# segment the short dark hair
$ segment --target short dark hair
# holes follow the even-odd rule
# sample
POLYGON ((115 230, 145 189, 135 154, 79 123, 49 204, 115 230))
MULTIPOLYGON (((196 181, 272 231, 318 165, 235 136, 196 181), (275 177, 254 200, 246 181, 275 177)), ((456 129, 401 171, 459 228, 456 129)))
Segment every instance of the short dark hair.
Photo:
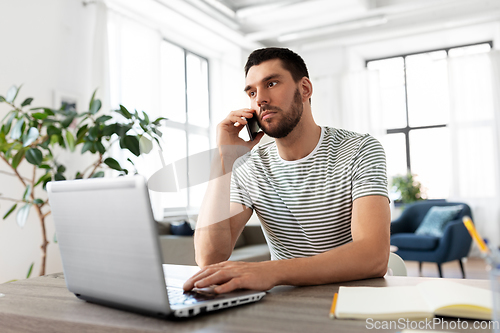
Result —
POLYGON ((308 70, 304 61, 299 55, 289 49, 285 48, 270 47, 268 48, 258 49, 252 52, 249 56, 246 63, 245 68, 245 76, 247 76, 249 69, 253 66, 258 65, 265 61, 275 59, 280 59, 283 67, 290 72, 295 82, 297 82, 304 77, 309 78, 308 70))

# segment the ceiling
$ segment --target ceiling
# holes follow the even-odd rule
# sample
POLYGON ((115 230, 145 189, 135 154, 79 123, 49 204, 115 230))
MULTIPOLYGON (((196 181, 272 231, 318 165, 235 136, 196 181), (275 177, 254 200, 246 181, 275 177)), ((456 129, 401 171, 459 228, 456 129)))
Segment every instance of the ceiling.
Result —
POLYGON ((319 42, 326 40, 355 41, 361 36, 380 34, 396 33, 421 26, 432 27, 437 30, 477 23, 500 20, 500 0, 273 0, 185 0, 187 2, 215 18, 221 23, 243 35, 245 39, 266 46, 280 46, 319 42))

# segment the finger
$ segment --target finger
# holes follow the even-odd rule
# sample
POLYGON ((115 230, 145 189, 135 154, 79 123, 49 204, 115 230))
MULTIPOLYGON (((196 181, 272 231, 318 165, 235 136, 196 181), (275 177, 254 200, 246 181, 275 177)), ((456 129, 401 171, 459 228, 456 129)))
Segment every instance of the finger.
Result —
POLYGON ((229 272, 225 271, 218 271, 213 274, 195 282, 194 286, 197 288, 203 288, 211 286, 225 283, 230 280, 233 276, 229 272))
POLYGON ((191 277, 184 283, 183 288, 183 289, 187 291, 193 289, 195 285, 196 282, 216 272, 212 267, 209 266, 204 268, 197 273, 191 277))
POLYGON ((240 279, 238 278, 234 278, 221 285, 214 288, 214 292, 219 293, 217 294, 227 293, 233 291, 237 289, 241 289, 240 284, 240 279))

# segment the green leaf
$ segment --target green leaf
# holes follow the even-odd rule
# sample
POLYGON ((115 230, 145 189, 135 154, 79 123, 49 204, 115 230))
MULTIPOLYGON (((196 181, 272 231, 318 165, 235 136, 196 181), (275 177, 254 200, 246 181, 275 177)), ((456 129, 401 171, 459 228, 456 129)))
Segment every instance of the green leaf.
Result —
POLYGON ((160 137, 162 137, 163 133, 158 129, 156 128, 154 128, 152 129, 154 133, 160 137))
POLYGON ((77 172, 75 176, 75 179, 83 179, 83 175, 79 172, 77 172))
POLYGON ((19 209, 16 216, 17 223, 19 227, 23 228, 29 215, 30 209, 32 205, 33 204, 28 203, 19 209))
POLYGON ((92 104, 94 101, 97 90, 97 89, 93 92, 89 105, 89 109, 93 108, 92 107, 92 104))
POLYGON ((97 172, 93 174, 92 174, 90 178, 100 178, 104 177, 105 173, 103 171, 99 171, 97 172))
POLYGON ((39 136, 39 132, 37 128, 33 127, 31 127, 28 132, 26 137, 24 141, 23 139, 23 147, 27 147, 28 146, 36 140, 39 136))
POLYGON ((93 143, 88 141, 86 142, 85 142, 82 148, 81 153, 82 154, 86 152, 86 151, 90 151, 93 145, 93 143))
POLYGON ((106 150, 103 144, 99 141, 98 140, 95 144, 95 146, 97 150, 100 154, 104 154, 106 150))
POLYGON ((26 152, 25 154, 26 160, 30 163, 34 165, 39 165, 42 163, 43 159, 43 155, 41 151, 37 148, 29 148, 26 152))
POLYGON ((11 136, 10 134, 11 139, 16 140, 18 140, 22 135, 23 130, 23 126, 25 122, 24 118, 20 118, 22 119, 19 119, 12 129, 11 136))
POLYGON ((66 180, 66 179, 63 174, 59 173, 56 173, 54 177, 55 181, 61 181, 66 180))
POLYGON ((34 264, 34 262, 33 262, 30 267, 28 271, 26 279, 27 278, 29 278, 32 272, 34 264))
POLYGON ((127 158, 128 163, 129 161, 134 167, 135 165, 135 163, 129 158, 127 158))
POLYGON ((57 238, 57 234, 55 233, 54 232, 53 243, 57 244, 58 242, 57 238))
POLYGON ((166 120, 169 119, 164 117, 160 117, 156 119, 153 121, 154 126, 155 125, 159 125, 162 120, 166 120))
POLYGON ((71 152, 74 152, 75 150, 75 139, 71 132, 67 131, 66 134, 66 140, 68 144, 68 146, 71 152))
POLYGON ((100 109, 102 105, 101 101, 98 99, 94 100, 93 100, 90 106, 90 108, 89 112, 92 114, 96 114, 100 109))
POLYGON ((61 120, 61 126, 64 128, 66 128, 70 126, 74 120, 76 115, 76 113, 72 113, 66 117, 62 122, 61 120))
POLYGON ((50 136, 56 135, 60 135, 62 133, 60 129, 52 125, 51 125, 47 127, 47 134, 50 136))
POLYGON ((91 127, 88 132, 88 138, 92 141, 96 140, 98 136, 99 132, 99 127, 100 126, 96 125, 92 127, 91 127))
POLYGON ((45 202, 41 199, 37 198, 38 199, 34 199, 33 203, 37 205, 40 205, 44 203, 45 202))
POLYGON ((153 145, 151 141, 144 136, 141 136, 140 141, 139 139, 140 149, 141 153, 148 154, 153 149, 153 145))
POLYGON ((34 186, 38 186, 39 184, 43 182, 44 184, 49 181, 50 181, 52 177, 51 173, 46 173, 45 175, 41 176, 34 186))
POLYGON ((23 107, 29 105, 30 105, 33 100, 33 98, 29 97, 31 98, 26 98, 21 105, 21 107, 23 107))
POLYGON ((18 89, 18 87, 14 85, 9 88, 9 89, 6 96, 6 101, 10 103, 13 103, 15 100, 19 91, 20 87, 18 89))
POLYGON ((77 130, 77 136, 76 140, 77 144, 81 143, 84 137, 87 132, 88 128, 88 125, 86 124, 77 130))
POLYGON ((39 113, 39 112, 37 113, 33 113, 31 116, 36 119, 43 120, 47 118, 48 116, 48 115, 44 113, 39 113))
POLYGON ((46 164, 41 164, 43 165, 39 165, 38 167, 44 169, 50 170, 51 168, 52 167, 46 164))
POLYGON ((127 149, 135 155, 139 157, 140 153, 139 140, 134 136, 127 135, 127 136, 122 137, 120 140, 120 147, 126 149, 127 149))
POLYGON ((119 113, 122 115, 127 119, 131 119, 132 117, 132 116, 128 110, 122 105, 120 105, 120 109, 115 111, 119 113))
POLYGON ((54 134, 50 136, 50 145, 54 145, 59 142, 59 136, 56 134, 54 134))
POLYGON ((3 217, 4 220, 16 209, 17 205, 17 203, 13 205, 9 210, 3 217))
POLYGON ((120 166, 119 162, 114 159, 110 157, 109 157, 105 159, 104 162, 106 165, 115 170, 121 171, 124 169, 120 166))
POLYGON ((65 172, 66 171, 66 167, 63 165, 59 165, 57 168, 57 173, 61 173, 61 174, 65 172))
POLYGON ((113 118, 112 116, 104 115, 96 119, 96 122, 99 123, 103 123, 113 118))
POLYGON ((142 111, 143 113, 145 123, 148 124, 150 123, 149 117, 145 111, 142 111))
POLYGON ((23 195, 23 200, 27 200, 27 198, 31 195, 32 189, 31 190, 31 185, 27 185, 23 195))
POLYGON ((108 125, 104 127, 102 133, 103 131, 103 136, 108 137, 112 135, 112 134, 116 132, 117 124, 115 123, 108 125))
POLYGON ((10 114, 10 116, 6 123, 5 124, 5 128, 3 130, 4 134, 8 134, 11 128, 12 123, 14 119, 17 115, 17 113, 18 112, 14 111, 10 114))
POLYGON ((13 168, 16 169, 23 158, 25 154, 26 149, 20 149, 13 158, 11 163, 13 168))
POLYGON ((0 97, 0 102, 5 102, 6 101, 5 97, 1 96, 0 97))

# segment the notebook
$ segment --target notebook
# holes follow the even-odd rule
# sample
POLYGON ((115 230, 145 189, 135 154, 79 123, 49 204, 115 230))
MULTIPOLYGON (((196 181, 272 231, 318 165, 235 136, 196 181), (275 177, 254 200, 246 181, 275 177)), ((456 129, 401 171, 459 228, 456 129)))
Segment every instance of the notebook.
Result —
POLYGON ((190 292, 183 292, 181 284, 196 271, 197 267, 177 265, 162 265, 162 260, 156 223, 153 218, 148 189, 144 177, 138 175, 124 177, 48 182, 47 189, 59 246, 67 288, 78 297, 87 301, 126 310, 163 317, 186 317, 260 300, 266 293, 244 290, 218 295, 210 288, 200 289, 190 292), (167 293, 167 280, 169 285, 167 293))
POLYGON ((377 287, 340 287, 335 310, 335 317, 343 319, 365 319, 370 318, 374 319, 393 320, 401 318, 416 319, 431 318, 435 315, 475 319, 492 320, 492 291, 453 282, 441 280, 421 282, 415 286, 377 287))

